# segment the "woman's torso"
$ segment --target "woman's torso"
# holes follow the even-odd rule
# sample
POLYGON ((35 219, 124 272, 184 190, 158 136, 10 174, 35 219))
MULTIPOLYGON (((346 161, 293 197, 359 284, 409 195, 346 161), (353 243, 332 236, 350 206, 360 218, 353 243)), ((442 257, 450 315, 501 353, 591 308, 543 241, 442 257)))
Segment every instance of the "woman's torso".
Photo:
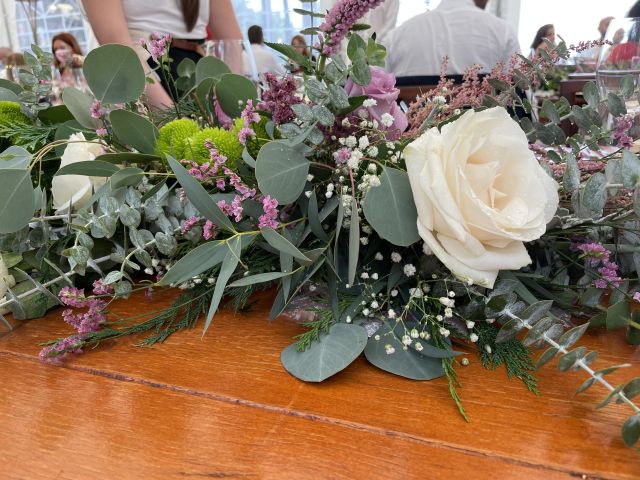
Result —
POLYGON ((174 38, 187 39, 202 39, 206 37, 206 28, 209 18, 209 0, 200 0, 199 13, 195 26, 191 32, 187 32, 180 5, 180 0, 122 0, 125 16, 129 29, 142 31, 169 34, 174 38))

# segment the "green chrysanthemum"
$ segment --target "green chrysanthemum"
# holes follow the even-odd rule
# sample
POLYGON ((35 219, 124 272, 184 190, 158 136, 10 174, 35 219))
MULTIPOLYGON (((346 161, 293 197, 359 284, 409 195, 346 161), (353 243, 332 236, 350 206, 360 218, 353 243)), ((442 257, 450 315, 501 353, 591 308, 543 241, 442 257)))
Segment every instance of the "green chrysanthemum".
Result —
POLYGON ((226 164, 232 169, 236 161, 241 158, 243 147, 238 138, 238 133, 241 127, 236 130, 235 124, 231 131, 220 128, 207 128, 199 132, 188 139, 185 151, 185 158, 201 163, 211 160, 209 152, 205 146, 205 141, 209 140, 218 151, 227 158, 226 164))
MULTIPOLYGON (((17 124, 29 124, 29 118, 20 111, 20 103, 8 101, 0 101, 0 126, 11 126, 17 124)), ((8 138, 0 135, 0 151, 5 149, 14 144, 20 143, 18 138, 14 137, 8 138)))
POLYGON ((187 140, 201 130, 198 125, 194 120, 188 119, 178 119, 170 122, 163 126, 159 131, 160 135, 156 143, 156 147, 157 153, 161 155, 166 154, 174 156, 178 159, 185 159, 185 149, 187 145, 187 140))

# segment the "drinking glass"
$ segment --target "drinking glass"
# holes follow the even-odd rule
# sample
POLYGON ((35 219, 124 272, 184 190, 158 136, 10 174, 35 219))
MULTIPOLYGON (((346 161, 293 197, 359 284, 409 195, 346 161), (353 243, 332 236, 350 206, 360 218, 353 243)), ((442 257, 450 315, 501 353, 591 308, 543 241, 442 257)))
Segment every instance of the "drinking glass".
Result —
MULTIPOLYGON (((609 43, 602 45, 596 69, 596 81, 602 98, 606 99, 608 94, 612 93, 622 97, 624 87, 623 78, 628 77, 632 78, 633 93, 624 100, 628 113, 634 116, 637 120, 640 113, 640 99, 638 90, 640 79, 640 18, 612 19, 604 39, 609 43)), ((608 111, 601 111, 604 120, 610 127, 613 119, 608 111)), ((636 120, 635 134, 640 133, 640 129, 636 120)))
POLYGON ((223 61, 231 70, 234 73, 242 75, 243 73, 243 58, 242 54, 243 48, 243 40, 208 40, 205 45, 205 52, 206 56, 213 56, 223 61))

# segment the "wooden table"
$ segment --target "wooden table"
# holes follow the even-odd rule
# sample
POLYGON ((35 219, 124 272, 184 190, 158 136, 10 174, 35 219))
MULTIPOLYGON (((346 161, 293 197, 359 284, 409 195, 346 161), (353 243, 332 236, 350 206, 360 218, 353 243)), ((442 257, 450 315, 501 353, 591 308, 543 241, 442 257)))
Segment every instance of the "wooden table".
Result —
MULTIPOLYGON (((179 333, 160 346, 138 349, 131 338, 105 344, 59 367, 40 364, 37 343, 69 333, 57 310, 40 320, 28 322, 0 339, 0 479, 168 479, 181 478, 320 479, 581 479, 640 479, 640 456, 624 446, 619 431, 628 409, 616 405, 597 412, 593 406, 605 393, 597 387, 575 398, 572 394, 585 378, 580 374, 562 374, 551 365, 540 372, 542 396, 530 395, 519 381, 507 381, 505 371, 485 372, 472 354, 470 367, 460 367, 461 394, 472 423, 464 423, 450 398, 445 379, 416 383, 377 370, 361 358, 343 372, 322 384, 305 384, 288 375, 279 364, 280 352, 302 328, 284 318, 271 323, 265 319, 271 296, 262 296, 252 313, 241 315, 219 314, 204 339, 200 330, 179 333)), ((619 334, 590 334, 583 344, 600 351, 602 360, 595 365, 634 362, 634 367, 612 375, 617 382, 640 375, 640 350, 626 345, 619 334)), ((116 304, 114 310, 121 314, 133 314, 166 305, 176 293, 159 292, 151 304, 140 296, 116 304)))

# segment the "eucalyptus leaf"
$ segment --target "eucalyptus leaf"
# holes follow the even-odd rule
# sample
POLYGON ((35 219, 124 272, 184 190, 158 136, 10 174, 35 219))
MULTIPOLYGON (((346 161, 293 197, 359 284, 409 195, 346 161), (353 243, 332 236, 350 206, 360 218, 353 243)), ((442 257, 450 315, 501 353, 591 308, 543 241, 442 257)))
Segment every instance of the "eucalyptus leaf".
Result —
POLYGON ((627 300, 623 300, 611 306, 607 309, 607 313, 606 324, 608 330, 615 330, 623 327, 629 324, 630 318, 630 309, 627 300))
POLYGON ((263 228, 261 232, 264 238, 272 247, 285 254, 290 255, 296 259, 301 265, 308 265, 312 263, 310 259, 301 252, 288 240, 271 228, 263 228))
POLYGON ((640 439, 640 414, 636 414, 628 418, 623 425, 622 430, 622 436, 625 443, 628 447, 633 447, 640 439))
POLYGON ((272 141, 262 146, 257 158, 255 173, 259 188, 262 193, 278 200, 280 205, 287 205, 295 201, 304 190, 309 169, 310 163, 299 150, 280 141, 272 141))
POLYGON ((370 338, 365 349, 365 355, 368 361, 377 367, 388 372, 407 378, 415 380, 429 380, 443 376, 444 372, 442 365, 442 359, 429 357, 421 355, 413 349, 402 350, 403 345, 393 332, 388 326, 384 325, 374 336, 370 338), (388 350, 389 347, 393 348, 395 351, 389 355, 388 350))
POLYGON ((16 146, 10 146, 0 154, 0 170, 5 169, 20 169, 25 170, 29 167, 32 157, 28 151, 22 147, 16 146))
POLYGON ((35 208, 34 190, 32 185, 30 171, 22 169, 2 169, 0 172, 0 234, 7 233, 13 233, 27 226, 33 215, 35 208))
POLYGON ((119 141, 134 148, 140 152, 148 154, 153 154, 155 150, 156 141, 159 136, 159 132, 155 125, 145 118, 135 113, 125 110, 115 110, 110 113, 109 118, 114 132, 119 141))
POLYGON ((242 245, 242 238, 239 236, 234 236, 225 243, 225 253, 219 273, 217 277, 213 295, 206 319, 203 331, 203 336, 210 326, 215 314, 217 311, 226 286, 229 280, 235 271, 240 260, 242 245))
POLYGON ((180 284, 216 266, 222 262, 227 252, 226 244, 222 241, 215 241, 202 244, 190 251, 175 263, 160 280, 159 285, 165 285, 180 284))
POLYGON ((98 125, 98 120, 91 117, 90 110, 93 100, 89 95, 73 87, 68 87, 63 90, 62 97, 64 104, 69 110, 78 123, 83 127, 95 130, 98 125))
POLYGON ((397 246, 410 246, 420 239, 417 228, 417 212, 413 198, 411 187, 407 173, 397 169, 385 168, 380 178, 380 186, 371 188, 368 193, 363 203, 363 209, 365 217, 374 230, 384 239, 397 246))
POLYGON ((120 170, 113 164, 98 160, 89 160, 87 161, 80 161, 66 165, 56 172, 55 176, 72 175, 78 175, 98 177, 110 177, 120 170))
POLYGON ((140 61, 137 55, 132 48, 118 44, 107 44, 92 50, 85 59, 83 69, 88 84, 95 97, 100 101, 107 104, 127 103, 137 100, 143 93, 145 86, 145 74, 140 61))
POLYGON ((206 79, 212 79, 219 80, 223 75, 231 73, 230 68, 221 60, 213 56, 207 56, 200 59, 197 64, 195 69, 196 79, 196 84, 199 85, 206 79))
POLYGON ((623 153, 621 168, 622 182, 625 188, 633 189, 639 182, 640 178, 640 160, 637 155, 636 155, 626 150, 623 153))
POLYGON ((285 272, 269 272, 265 273, 249 276, 245 277, 230 284, 229 285, 230 288, 250 286, 256 284, 261 283, 272 282, 281 278, 292 275, 292 272, 287 273, 285 272))
POLYGON ((196 179, 192 177, 184 167, 171 156, 167 155, 167 160, 177 179, 183 188, 188 198, 202 215, 211 221, 220 228, 233 232, 234 228, 232 223, 217 205, 204 188, 196 179))
POLYGON ((221 109, 228 115, 233 118, 239 118, 248 100, 253 100, 254 104, 258 101, 258 94, 255 86, 253 82, 244 76, 232 74, 225 74, 215 86, 216 97, 221 109))
POLYGON ((332 376, 341 371, 354 361, 362 352, 367 344, 367 332, 363 327, 351 324, 338 323, 330 327, 329 332, 320 334, 319 340, 314 342, 304 351, 298 351, 297 344, 292 344, 281 353, 281 361, 286 370, 294 376, 304 381, 313 382, 320 382, 332 376))

